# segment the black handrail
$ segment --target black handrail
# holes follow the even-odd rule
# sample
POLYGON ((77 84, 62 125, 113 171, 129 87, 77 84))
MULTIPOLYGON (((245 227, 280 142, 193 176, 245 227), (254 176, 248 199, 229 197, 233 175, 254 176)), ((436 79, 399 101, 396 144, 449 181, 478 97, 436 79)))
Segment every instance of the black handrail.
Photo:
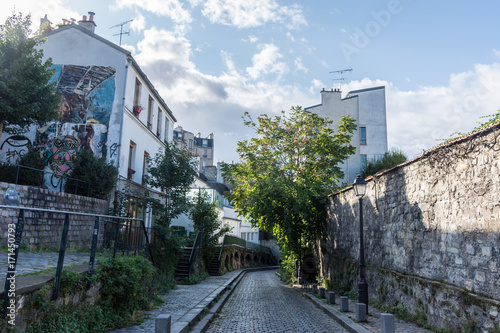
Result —
POLYGON ((197 248, 198 248, 200 242, 201 242, 203 234, 202 233, 198 231, 196 236, 195 241, 192 248, 189 260, 189 274, 191 274, 192 267, 195 257, 197 248))
MULTIPOLYGON (((20 172, 20 168, 32 170, 41 172, 41 178, 42 180, 40 184, 40 187, 44 187, 44 183, 45 173, 54 175, 56 173, 52 172, 48 172, 44 170, 30 167, 18 164, 5 164, 16 168, 15 185, 18 185, 19 181, 20 172)), ((61 177, 64 178, 67 182, 67 180, 71 180, 76 181, 75 186, 75 190, 74 194, 78 194, 78 184, 81 183, 86 183, 87 185, 87 196, 89 196, 90 192, 90 187, 91 183, 87 181, 75 178, 65 176, 61 177)), ((59 188, 59 189, 62 193, 62 186, 63 182, 61 181, 59 188)))

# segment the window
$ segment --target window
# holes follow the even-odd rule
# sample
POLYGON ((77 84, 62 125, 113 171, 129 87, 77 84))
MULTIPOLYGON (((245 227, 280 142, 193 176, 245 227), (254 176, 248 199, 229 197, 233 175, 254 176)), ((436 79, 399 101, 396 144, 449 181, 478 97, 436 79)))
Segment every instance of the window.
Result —
POLYGON ((193 147, 193 140, 191 139, 189 139, 189 143, 188 146, 191 150, 193 147))
POLYGON ((149 155, 145 150, 144 152, 143 169, 142 184, 145 185, 146 185, 147 167, 147 162, 149 155))
POLYGON ((148 129, 152 130, 152 116, 154 100, 153 99, 150 95, 149 97, 148 102, 148 112, 147 125, 148 129))
POLYGON ((165 143, 168 142, 168 138, 169 126, 169 121, 167 117, 165 117, 165 124, 164 141, 165 143))
POLYGON ((130 141, 129 153, 129 157, 128 170, 127 177, 129 180, 133 180, 133 175, 134 175, 136 171, 134 169, 135 160, 135 156, 136 144, 132 141, 130 141))
POLYGON ((366 167, 367 163, 367 155, 361 155, 361 168, 364 169, 366 167))
POLYGON ((208 157, 208 154, 206 149, 204 149, 203 152, 203 157, 206 158, 208 157))
POLYGON ((360 143, 361 145, 365 145, 367 144, 366 135, 366 127, 360 127, 360 143))
POLYGON ((157 127, 156 134, 157 132, 157 137, 160 138, 161 134, 161 124, 162 112, 160 108, 158 108, 158 114, 157 123, 157 127))
POLYGON ((140 81, 136 78, 135 84, 134 95, 133 106, 139 106, 140 99, 141 85, 140 81))
POLYGON ((202 146, 204 147, 208 147, 208 140, 207 139, 203 139, 202 142, 202 146))

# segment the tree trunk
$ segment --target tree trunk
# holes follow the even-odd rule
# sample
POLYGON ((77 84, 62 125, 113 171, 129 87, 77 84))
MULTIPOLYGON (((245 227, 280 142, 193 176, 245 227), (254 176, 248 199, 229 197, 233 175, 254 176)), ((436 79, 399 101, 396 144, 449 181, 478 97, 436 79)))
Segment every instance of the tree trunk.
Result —
POLYGON ((1 143, 1 138, 3 130, 4 122, 5 121, 1 121, 0 124, 0 141, 1 143))

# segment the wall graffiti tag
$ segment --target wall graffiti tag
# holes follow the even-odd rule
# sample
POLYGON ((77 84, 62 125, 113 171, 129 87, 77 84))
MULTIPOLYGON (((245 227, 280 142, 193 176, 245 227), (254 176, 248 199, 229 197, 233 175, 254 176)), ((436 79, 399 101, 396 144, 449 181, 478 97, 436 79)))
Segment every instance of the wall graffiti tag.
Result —
POLYGON ((50 179, 50 184, 54 189, 61 185, 61 182, 71 169, 74 163, 79 145, 79 139, 68 135, 61 139, 57 138, 54 140, 52 148, 45 154, 48 167, 52 172, 45 176, 50 179))
POLYGON ((30 139, 23 135, 13 135, 4 140, 0 147, 0 152, 5 154, 6 161, 9 163, 15 163, 25 154, 26 154, 29 148, 32 147, 32 143, 30 139))

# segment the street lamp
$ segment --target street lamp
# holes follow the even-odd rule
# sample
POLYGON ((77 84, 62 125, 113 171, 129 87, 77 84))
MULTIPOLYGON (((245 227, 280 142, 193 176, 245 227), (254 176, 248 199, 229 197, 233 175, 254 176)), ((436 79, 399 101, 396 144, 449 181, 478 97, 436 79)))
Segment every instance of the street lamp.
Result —
POLYGON ((366 181, 358 174, 353 184, 354 190, 356 195, 359 199, 360 215, 360 280, 358 286, 358 302, 366 305, 366 312, 368 315, 368 285, 365 279, 365 269, 364 252, 363 229, 363 207, 362 203, 363 197, 366 192, 366 181))

